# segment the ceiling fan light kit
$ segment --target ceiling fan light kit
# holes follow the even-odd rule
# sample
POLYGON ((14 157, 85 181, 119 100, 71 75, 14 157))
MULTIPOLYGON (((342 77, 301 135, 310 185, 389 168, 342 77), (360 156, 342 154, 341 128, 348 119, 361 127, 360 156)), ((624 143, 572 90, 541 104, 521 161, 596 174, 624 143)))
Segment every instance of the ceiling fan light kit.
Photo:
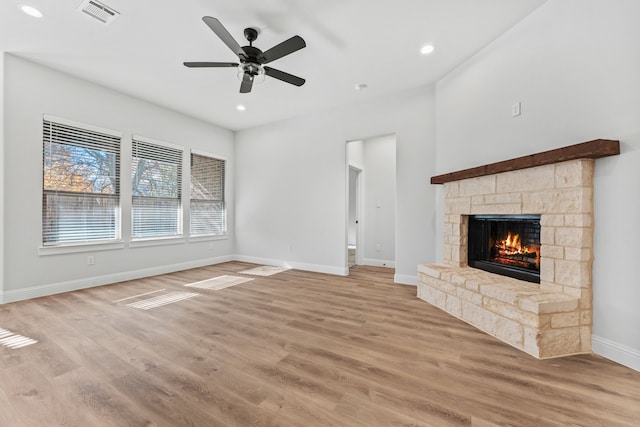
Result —
POLYGON ((269 76, 287 83, 297 86, 301 86, 305 83, 305 79, 264 65, 290 54, 305 47, 307 43, 299 36, 294 36, 264 52, 252 44, 258 38, 258 31, 253 28, 246 28, 243 33, 249 44, 248 46, 240 46, 218 19, 208 16, 202 18, 206 25, 237 55, 240 62, 184 62, 185 66, 191 68, 211 68, 238 67, 238 77, 241 81, 240 93, 250 93, 254 83, 260 83, 265 80, 265 76, 269 76))
POLYGON ((258 84, 264 82, 266 73, 263 67, 259 65, 245 62, 238 65, 238 72, 237 76, 240 81, 244 80, 246 76, 253 81, 254 84, 258 84))

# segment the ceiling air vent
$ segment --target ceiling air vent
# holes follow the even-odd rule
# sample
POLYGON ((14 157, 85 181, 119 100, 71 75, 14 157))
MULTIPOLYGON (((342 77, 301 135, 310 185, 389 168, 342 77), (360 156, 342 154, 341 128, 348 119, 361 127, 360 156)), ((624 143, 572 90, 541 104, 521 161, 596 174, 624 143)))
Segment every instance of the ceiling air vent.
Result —
POLYGON ((78 10, 88 15, 105 24, 109 24, 119 16, 119 13, 113 9, 95 0, 86 0, 79 6, 78 10))

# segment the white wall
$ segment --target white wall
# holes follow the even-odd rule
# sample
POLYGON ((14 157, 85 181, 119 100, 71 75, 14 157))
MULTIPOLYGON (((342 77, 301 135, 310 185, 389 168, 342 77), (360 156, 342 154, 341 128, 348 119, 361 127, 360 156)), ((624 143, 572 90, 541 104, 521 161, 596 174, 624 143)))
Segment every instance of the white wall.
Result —
POLYGON ((364 158, 364 140, 356 140, 354 141, 349 141, 347 144, 347 155, 349 164, 361 169, 363 168, 364 158))
POLYGON ((364 234, 365 238, 364 251, 364 265, 386 266, 391 267, 395 266, 396 192, 396 144, 395 135, 388 135, 364 140, 364 166, 365 170, 364 189, 364 234))
POLYGON ((434 174, 434 100, 432 87, 415 90, 326 112, 284 121, 236 133, 236 211, 237 251, 243 259, 288 264, 297 268, 347 275, 345 254, 347 202, 346 142, 379 135, 397 134, 397 201, 396 282, 416 283, 416 264, 434 260, 434 189, 429 183, 429 177, 434 174))
MULTIPOLYGON (((231 258, 234 252, 234 238, 209 242, 205 241, 146 247, 141 247, 92 252, 96 265, 88 266, 86 261, 87 253, 71 253, 55 255, 38 255, 41 244, 42 117, 43 113, 123 132, 123 151, 130 150, 130 134, 137 134, 183 146, 186 152, 192 148, 227 157, 229 169, 227 175, 227 200, 229 208, 229 229, 233 231, 233 190, 234 162, 233 133, 154 105, 55 71, 7 54, 4 58, 4 175, 12 179, 5 181, 2 194, 4 206, 4 301, 13 300, 208 264, 231 258)), ((130 233, 130 199, 123 195, 123 237, 126 242, 130 233)), ((123 155, 122 193, 129 194, 128 163, 123 155)))
MULTIPOLYGON (((550 0, 532 14, 466 63, 437 83, 437 173, 443 173, 600 138, 620 139, 622 155, 596 161, 595 184, 595 222, 593 280, 594 304, 593 347, 595 352, 640 370, 640 282, 638 278, 636 254, 640 235, 640 167, 640 52, 640 3, 636 0, 550 0), (522 116, 511 118, 511 104, 522 101, 522 116)), ((442 248, 442 234, 437 232, 437 249, 442 248)), ((440 206, 442 201, 440 193, 437 202, 440 206)))

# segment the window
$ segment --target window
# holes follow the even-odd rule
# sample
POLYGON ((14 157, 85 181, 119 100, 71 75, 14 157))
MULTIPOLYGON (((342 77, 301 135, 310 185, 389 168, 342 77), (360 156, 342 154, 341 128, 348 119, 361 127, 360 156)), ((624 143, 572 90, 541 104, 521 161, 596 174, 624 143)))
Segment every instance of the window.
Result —
POLYGON ((205 155, 192 152, 191 157, 190 216, 190 234, 194 236, 203 235, 226 235, 225 195, 224 189, 225 183, 225 160, 220 159, 205 155))
POLYGON ((115 132, 44 115, 43 122, 43 207, 42 225, 43 245, 50 246, 73 243, 94 243, 98 241, 112 241, 120 239, 120 228, 119 179, 121 134, 115 132))
POLYGON ((182 148, 134 135, 132 142, 132 238, 141 238, 168 237, 182 234, 181 182, 182 174, 182 148))

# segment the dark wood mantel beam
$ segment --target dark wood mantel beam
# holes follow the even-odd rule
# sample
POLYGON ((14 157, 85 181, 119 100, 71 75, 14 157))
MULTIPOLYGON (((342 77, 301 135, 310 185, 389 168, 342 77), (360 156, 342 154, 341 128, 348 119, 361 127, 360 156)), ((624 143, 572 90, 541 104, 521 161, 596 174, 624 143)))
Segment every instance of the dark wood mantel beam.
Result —
POLYGON ((587 158, 594 159, 620 154, 620 146, 618 140, 597 139, 590 141, 521 157, 480 166, 431 177, 431 184, 443 184, 449 182, 472 178, 533 167, 572 160, 587 158))

